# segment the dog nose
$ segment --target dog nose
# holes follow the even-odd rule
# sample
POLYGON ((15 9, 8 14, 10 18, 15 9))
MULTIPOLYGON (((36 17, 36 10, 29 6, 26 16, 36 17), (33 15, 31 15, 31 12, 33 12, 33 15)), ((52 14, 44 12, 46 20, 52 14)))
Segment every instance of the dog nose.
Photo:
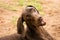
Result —
POLYGON ((27 7, 27 9, 26 7, 27 11, 32 11, 33 7, 27 7))
POLYGON ((29 5, 26 7, 27 11, 31 11, 34 7, 31 5, 29 5))
POLYGON ((28 5, 27 7, 34 7, 32 5, 28 5))

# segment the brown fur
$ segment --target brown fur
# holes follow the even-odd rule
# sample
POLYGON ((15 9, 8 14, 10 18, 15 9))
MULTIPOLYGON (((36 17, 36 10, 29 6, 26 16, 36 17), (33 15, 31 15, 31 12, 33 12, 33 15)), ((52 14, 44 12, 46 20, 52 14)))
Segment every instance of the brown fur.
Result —
POLYGON ((42 26, 43 26, 47 23, 43 21, 43 19, 39 14, 38 10, 34 7, 30 5, 28 5, 23 11, 21 16, 18 20, 17 24, 17 28, 18 34, 21 34, 21 40, 53 40, 53 39, 45 30, 42 26), (25 20, 27 27, 26 29, 28 30, 25 30, 23 23, 25 20))

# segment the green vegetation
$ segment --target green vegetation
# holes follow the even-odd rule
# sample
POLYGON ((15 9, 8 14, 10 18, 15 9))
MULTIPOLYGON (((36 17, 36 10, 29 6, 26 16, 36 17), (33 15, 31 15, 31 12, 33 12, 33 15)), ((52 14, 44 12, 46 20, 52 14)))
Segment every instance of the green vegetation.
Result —
POLYGON ((41 0, 29 0, 25 1, 23 0, 19 0, 19 5, 21 6, 25 5, 24 6, 28 5, 32 5, 35 6, 40 12, 42 9, 41 4, 38 2, 41 0))
POLYGON ((4 7, 3 8, 8 10, 17 11, 18 8, 14 6, 1 2, 0 3, 0 7, 4 7))
POLYGON ((16 3, 16 0, 13 0, 13 2, 17 5, 12 5, 2 2, 0 2, 0 7, 2 7, 8 10, 15 11, 17 11, 20 7, 24 7, 28 5, 32 5, 36 7, 40 13, 40 14, 44 15, 44 12, 42 11, 42 7, 40 3, 40 0, 18 0, 16 3))

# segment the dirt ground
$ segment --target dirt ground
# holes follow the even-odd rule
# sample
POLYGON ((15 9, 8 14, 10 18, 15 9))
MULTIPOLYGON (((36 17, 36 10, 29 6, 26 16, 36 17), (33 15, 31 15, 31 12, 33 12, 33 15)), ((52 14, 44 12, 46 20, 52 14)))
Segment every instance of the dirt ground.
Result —
MULTIPOLYGON (((44 12, 45 12, 44 16, 43 17, 46 22, 46 26, 44 26, 44 27, 53 38, 57 40, 60 40, 60 0, 40 0, 40 4, 42 5, 43 11, 44 12)), ((15 19, 18 19, 19 15, 20 16, 22 9, 23 8, 19 8, 19 10, 17 11, 13 11, 5 9, 2 7, 0 7, 0 40, 19 40, 19 35, 17 34, 16 27, 17 20, 15 19), (12 21, 16 21, 16 23, 14 22, 12 21), (16 18, 16 17, 17 17, 18 18, 16 18)), ((8 4, 16 5, 10 0, 6 0, 8 1, 4 0, 0 0, 0 2, 10 3, 8 4)))

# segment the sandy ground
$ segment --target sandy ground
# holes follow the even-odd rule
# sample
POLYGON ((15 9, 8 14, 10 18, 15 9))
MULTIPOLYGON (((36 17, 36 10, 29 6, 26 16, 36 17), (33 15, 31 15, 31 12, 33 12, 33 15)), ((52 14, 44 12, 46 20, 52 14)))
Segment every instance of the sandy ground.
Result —
MULTIPOLYGON (((44 17, 43 15, 45 22, 46 20, 47 25, 46 23, 46 27, 45 25, 44 27, 48 32, 51 36, 57 40, 60 40, 60 0, 41 0, 40 3, 41 5, 42 3, 43 11, 44 13, 45 11, 44 17)), ((15 18, 16 19, 18 19, 19 15, 20 16, 22 8, 19 9, 21 10, 15 11, 17 12, 5 9, 2 7, 0 7, 0 40, 19 40, 19 35, 17 33, 16 29, 16 25, 17 21, 17 20, 14 21, 16 21, 16 23, 12 22, 12 20, 13 22, 15 18), (17 17, 17 18, 16 18, 16 17, 17 17)), ((10 0, 5 1, 7 0, 0 0, 0 3, 2 1, 6 3, 8 3, 12 5, 16 5, 10 0)))

